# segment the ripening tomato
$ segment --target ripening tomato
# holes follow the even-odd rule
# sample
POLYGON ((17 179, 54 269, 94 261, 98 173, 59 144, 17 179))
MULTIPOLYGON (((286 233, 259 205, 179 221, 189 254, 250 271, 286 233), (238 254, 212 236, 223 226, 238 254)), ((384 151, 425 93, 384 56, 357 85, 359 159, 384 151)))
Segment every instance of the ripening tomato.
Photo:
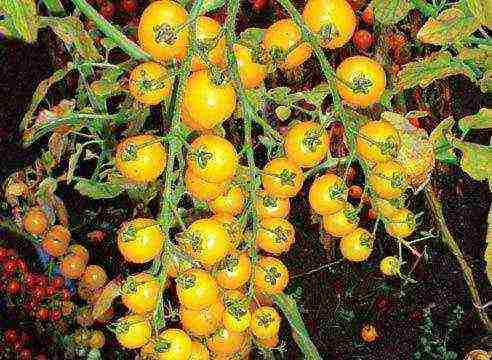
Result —
POLYGON ((323 228, 331 235, 337 237, 342 237, 352 232, 357 226, 359 218, 358 212, 350 203, 346 202, 345 207, 341 210, 332 214, 323 216, 323 228))
POLYGON ((170 75, 167 71, 166 68, 159 64, 154 62, 145 62, 134 68, 131 72, 129 82, 129 92, 140 102, 147 105, 157 105, 166 97, 170 94, 171 90, 172 80, 170 75))
POLYGON ((180 329, 175 329, 171 328, 165 330, 159 335, 155 341, 154 347, 154 351, 157 355, 159 360, 188 360, 191 354, 191 339, 185 332, 180 329))
POLYGON ((235 174, 238 164, 238 155, 233 145, 227 140, 221 137, 214 135, 202 135, 192 142, 188 157, 188 165, 191 171, 197 176, 206 181, 218 183, 230 180, 235 174))
POLYGON ((383 274, 389 276, 394 276, 400 273, 400 263, 398 258, 394 256, 386 256, 380 263, 380 269, 383 274))
POLYGON ((224 258, 228 252, 232 250, 232 242, 228 233, 224 226, 214 219, 200 219, 193 222, 181 236, 180 241, 185 251, 194 259, 204 266, 207 267, 211 266, 224 258))
POLYGON ((80 278, 83 274, 85 270, 87 264, 87 260, 86 260, 81 256, 77 254, 68 254, 63 257, 59 266, 61 271, 62 275, 70 279, 76 279, 80 278))
POLYGON ((205 347, 202 343, 193 340, 191 344, 191 352, 190 356, 187 360, 208 360, 210 359, 210 355, 208 350, 206 346, 205 347))
POLYGON ((223 327, 221 327, 211 336, 207 340, 207 345, 210 351, 214 353, 223 354, 231 354, 239 351, 244 340, 245 334, 243 333, 234 332, 230 331, 223 327))
POLYGON ((365 342, 369 343, 375 341, 379 336, 379 335, 375 326, 371 324, 367 324, 362 327, 361 332, 361 337, 365 342))
POLYGON ((412 212, 407 209, 398 209, 391 214, 386 220, 385 227, 388 234, 396 238, 402 239, 407 237, 411 235, 414 231, 416 227, 416 223, 415 216, 412 212))
POLYGON ((122 226, 118 233, 117 240, 119 250, 125 259, 130 262, 137 263, 145 263, 155 258, 160 252, 165 240, 158 223, 151 219, 139 218, 127 222, 122 226))
POLYGON ((188 38, 189 28, 187 25, 188 14, 184 7, 176 2, 168 0, 160 0, 151 3, 144 11, 140 19, 138 30, 138 36, 139 42, 144 51, 148 52, 153 58, 161 62, 165 62, 173 59, 180 60, 186 56, 188 45, 188 38))
MULTIPOLYGON (((206 16, 200 16, 196 22, 196 38, 198 45, 198 51, 203 51, 203 57, 207 59, 207 63, 216 65, 220 67, 224 67, 226 63, 225 52, 225 38, 222 34, 221 25, 215 20, 206 16)), ((207 68, 207 66, 199 55, 195 55, 193 58, 191 67, 192 71, 199 71, 207 68)))
POLYGON ((256 243, 260 249, 273 254, 278 255, 287 251, 288 251, 294 242, 295 238, 295 230, 292 224, 283 218, 266 218, 261 221, 260 226, 256 240, 256 243))
POLYGON ((152 135, 138 135, 126 139, 118 144, 115 158, 116 166, 123 176, 133 181, 144 183, 154 181, 161 175, 165 168, 167 156, 165 147, 161 144, 159 139, 152 135))
POLYGON ((372 235, 366 230, 362 228, 357 228, 352 232, 341 239, 340 244, 340 249, 343 257, 349 261, 358 262, 366 260, 370 255, 373 248, 373 244, 374 240, 372 235))
POLYGON ((143 315, 153 310, 156 305, 160 288, 159 281, 153 276, 147 273, 143 272, 136 275, 130 276, 127 278, 121 289, 122 295, 122 302, 131 312, 143 315))
POLYGON ((228 187, 226 192, 208 203, 211 211, 216 214, 219 213, 226 213, 234 216, 239 214, 244 210, 245 195, 241 187, 237 185, 232 185, 228 187))
POLYGON ((307 43, 302 41, 301 31, 292 19, 283 19, 273 23, 266 31, 263 40, 263 46, 266 50, 271 58, 278 64, 281 69, 288 70, 295 68, 303 64, 311 55, 312 51, 311 46, 307 43))
POLYGON ((44 233, 49 226, 49 222, 48 218, 44 212, 41 207, 31 207, 26 213, 23 220, 24 229, 29 233, 36 236, 44 233))
POLYGON ((247 253, 234 252, 225 256, 225 258, 219 263, 216 277, 218 285, 226 289, 236 289, 241 287, 246 284, 250 277, 252 272, 251 261, 247 253))
POLYGON ((43 238, 42 246, 44 251, 54 257, 59 257, 66 253, 71 239, 71 235, 69 230, 65 226, 61 225, 55 225, 49 229, 43 238))
POLYGON ((355 46, 360 50, 366 51, 367 50, 373 45, 374 39, 373 35, 368 31, 363 29, 361 29, 354 33, 353 40, 352 40, 355 46))
POLYGON ((192 310, 182 306, 180 308, 180 319, 183 329, 195 336, 202 336, 206 337, 209 336, 215 332, 221 323, 225 308, 222 302, 219 301, 212 304, 207 308, 199 310, 192 310))
POLYGON ((343 179, 334 174, 328 173, 316 178, 309 191, 309 202, 313 211, 321 215, 329 215, 337 212, 343 209, 345 205, 347 196, 347 188, 343 179))
POLYGON ((251 332, 258 338, 266 339, 274 337, 278 334, 280 328, 281 320, 280 316, 275 308, 267 306, 262 306, 255 310, 252 317, 251 324, 251 332))
POLYGON ((193 72, 188 79, 183 93, 182 116, 182 122, 194 130, 205 130, 212 129, 219 125, 232 115, 236 107, 236 94, 234 88, 230 82, 221 83, 212 79, 206 70, 193 72))
POLYGON ((363 56, 354 56, 344 60, 337 68, 336 73, 338 79, 337 83, 337 87, 341 97, 352 106, 364 108, 368 107, 378 102, 386 87, 386 78, 384 70, 380 64, 370 58, 363 56))
POLYGON ((67 255, 75 255, 79 256, 87 263, 89 259, 89 253, 87 249, 83 246, 79 244, 74 244, 69 246, 67 251, 67 255))
POLYGON ((300 167, 290 160, 286 158, 277 158, 268 162, 265 166, 262 173, 262 179, 263 187, 266 193, 282 198, 287 198, 295 196, 301 188, 304 180, 304 176, 300 167))
POLYGON ((215 183, 206 181, 196 175, 188 168, 185 174, 185 183, 187 191, 193 196, 199 200, 204 201, 212 201, 220 196, 226 192, 227 188, 227 182, 221 182, 215 183))
POLYGON ((288 268, 279 260, 273 257, 261 257, 258 261, 256 270, 254 274, 254 278, 255 288, 260 292, 268 294, 277 294, 282 292, 288 284, 289 278, 288 268))
POLYGON ((312 121, 304 121, 296 124, 290 128, 285 136, 284 146, 287 158, 291 160, 301 167, 312 167, 320 163, 326 156, 329 151, 329 138, 327 133, 322 126, 312 121))
POLYGON ((270 195, 263 191, 257 194, 256 204, 256 208, 257 216, 261 219, 272 217, 278 218, 282 218, 286 217, 289 213, 290 209, 290 202, 288 198, 280 198, 270 195))
POLYGON ((123 347, 130 349, 134 349, 139 348, 146 344, 150 340, 152 331, 151 326, 149 322, 146 318, 141 315, 130 315, 122 318, 117 321, 115 329, 116 338, 123 347))
POLYGON ((215 279, 206 271, 198 269, 190 269, 176 277, 176 287, 179 300, 182 305, 192 310, 200 310, 206 308, 219 301, 219 288, 215 279))
POLYGON ((257 62, 253 59, 252 50, 242 45, 235 43, 233 47, 237 62, 240 79, 242 84, 245 89, 251 89, 256 88, 262 85, 267 73, 267 69, 266 66, 257 62))
POLYGON ((357 20, 353 10, 349 3, 344 0, 308 0, 305 5, 302 14, 303 20, 309 29, 320 36, 321 40, 321 45, 326 48, 333 49, 341 47, 349 41, 355 31, 357 20))
POLYGON ((401 142, 401 138, 399 132, 390 122, 383 120, 379 121, 370 121, 359 128, 356 140, 356 150, 359 155, 370 164, 386 161, 396 157, 398 154, 401 142))
POLYGON ((372 189, 380 198, 389 200, 400 196, 405 190, 407 186, 406 175, 404 167, 395 161, 386 161, 388 162, 379 163, 373 168, 369 177, 369 183, 372 189))
POLYGON ((97 265, 91 265, 86 268, 84 273, 81 279, 81 284, 91 290, 94 290, 100 288, 105 285, 108 279, 107 275, 104 269, 97 265))

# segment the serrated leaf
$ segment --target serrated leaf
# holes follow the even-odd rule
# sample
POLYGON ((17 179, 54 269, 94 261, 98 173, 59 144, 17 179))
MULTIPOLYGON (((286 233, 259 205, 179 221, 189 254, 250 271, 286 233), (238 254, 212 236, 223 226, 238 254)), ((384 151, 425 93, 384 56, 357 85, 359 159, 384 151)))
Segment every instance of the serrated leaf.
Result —
POLYGON ((467 116, 459 120, 459 126, 462 131, 466 133, 471 129, 487 129, 492 128, 492 109, 482 108, 477 114, 473 115, 467 116))
POLYGON ((464 0, 464 3, 480 24, 486 26, 490 28, 492 27, 492 4, 490 0, 464 0))
POLYGON ((473 71, 463 63, 454 59, 452 55, 445 51, 440 51, 426 58, 406 64, 398 74, 397 77, 398 86, 400 90, 404 90, 420 86, 424 88, 434 81, 448 76, 461 74, 467 76, 473 81, 477 81, 476 77, 473 71))
POLYGON ((4 0, 0 2, 0 13, 5 14, 6 18, 4 24, 11 35, 29 43, 32 43, 36 41, 39 27, 39 15, 38 17, 36 2, 33 0, 4 0))
POLYGON ((416 38, 424 43, 436 45, 449 45, 461 41, 465 39, 478 29, 480 23, 476 20, 474 16, 469 14, 457 7, 452 7, 441 12, 435 19, 433 18, 428 19, 427 21, 419 31, 416 38))
POLYGON ((452 150, 452 146, 447 138, 447 133, 449 133, 454 124, 454 120, 451 116, 441 122, 431 133, 429 139, 433 143, 434 147, 435 158, 441 162, 457 164, 458 160, 456 156, 452 150))
POLYGON ((251 49, 255 49, 258 48, 263 40, 266 31, 265 29, 257 28, 252 27, 245 30, 241 33, 239 39, 239 43, 251 49))
POLYGON ((414 7, 411 1, 407 0, 372 0, 372 6, 374 13, 374 17, 376 21, 384 25, 396 24, 407 16, 410 10, 412 10, 414 7))
POLYGON ((459 149, 462 153, 460 164, 463 170, 476 180, 480 181, 487 180, 492 181, 492 147, 490 146, 481 145, 462 141, 453 137, 452 140, 452 144, 455 148, 459 149))
POLYGON ((121 283, 119 280, 112 280, 105 286, 94 305, 92 312, 93 319, 98 319, 111 307, 114 300, 120 295, 121 283))
POLYGON ((65 44, 69 48, 74 48, 78 56, 82 59, 95 62, 104 60, 103 58, 99 53, 92 39, 84 28, 82 22, 77 18, 71 16, 63 18, 43 18, 43 24, 49 26, 55 33, 65 44))
POLYGON ((82 195, 87 196, 93 199, 107 199, 116 197, 122 193, 125 189, 118 184, 110 182, 106 183, 101 183, 93 180, 78 178, 78 182, 75 186, 75 190, 79 191, 82 195))

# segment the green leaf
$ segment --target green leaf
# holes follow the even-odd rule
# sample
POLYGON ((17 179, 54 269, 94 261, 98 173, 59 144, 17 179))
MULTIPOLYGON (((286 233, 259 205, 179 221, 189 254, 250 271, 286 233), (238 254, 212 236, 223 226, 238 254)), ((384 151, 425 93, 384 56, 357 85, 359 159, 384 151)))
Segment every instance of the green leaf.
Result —
POLYGON ((488 129, 492 128, 492 109, 482 108, 477 114, 473 115, 467 116, 459 120, 459 126, 462 131, 466 133, 471 129, 488 129))
POLYGON ((461 50, 457 56, 458 59, 464 62, 473 62, 478 68, 487 70, 488 69, 492 69, 492 47, 485 45, 479 45, 478 47, 470 48, 465 48, 461 50))
POLYGON ((316 106, 316 107, 320 107, 324 101, 327 96, 331 94, 330 87, 327 83, 322 83, 317 85, 312 89, 308 91, 302 92, 302 97, 308 102, 316 106))
POLYGON ((38 17, 36 2, 33 0, 2 0, 0 3, 0 13, 5 14, 6 20, 4 23, 11 35, 29 43, 34 43, 37 39, 37 35, 39 27, 39 15, 38 17))
POLYGON ((482 92, 485 93, 492 92, 492 70, 489 70, 485 72, 482 78, 478 83, 482 92))
POLYGON ((414 7, 410 0, 372 0, 372 6, 374 10, 374 16, 376 21, 384 25, 388 25, 395 24, 404 19, 408 14, 414 7))
POLYGON ((289 105, 291 102, 290 96, 291 90, 289 87, 277 87, 269 90, 267 94, 270 98, 278 104, 285 105, 289 105))
POLYGON ((252 27, 245 30, 240 34, 239 43, 251 49, 255 49, 258 48, 263 40, 266 31, 265 29, 257 28, 252 27))
POLYGON ((295 335, 295 340, 303 353, 306 360, 320 360, 322 359, 310 338, 298 309, 295 301, 288 295, 282 293, 271 296, 277 306, 281 309, 284 315, 289 322, 295 335))
POLYGON ((71 17, 59 18, 43 18, 43 24, 49 26, 55 33, 65 44, 69 49, 73 47, 80 58, 85 60, 97 62, 103 60, 103 58, 99 53, 94 44, 92 39, 84 28, 82 22, 77 18, 70 16, 71 17))
POLYGON ((398 74, 397 77, 398 86, 400 90, 404 90, 420 86, 424 88, 434 81, 448 76, 461 74, 467 76, 473 81, 477 81, 475 74, 469 67, 454 58, 449 52, 441 51, 421 60, 416 61, 406 64, 398 74))
POLYGON ((480 181, 487 180, 492 181, 492 147, 490 146, 481 145, 467 142, 451 137, 452 146, 462 151, 462 155, 460 163, 463 170, 476 180, 480 181))
POLYGON ((490 0, 463 0, 468 9, 474 16, 480 24, 486 26, 490 28, 492 27, 492 4, 490 0))
POLYGON ((458 163, 458 159, 452 150, 452 146, 448 140, 446 135, 450 132, 454 124, 454 120, 451 116, 441 122, 432 132, 430 136, 430 140, 434 145, 434 150, 436 159, 442 162, 456 164, 458 163))
POLYGON ((419 31, 416 38, 424 43, 436 45, 448 45, 456 43, 465 39, 478 29, 480 24, 473 15, 457 7, 453 7, 443 11, 435 18, 430 18, 419 31))
POLYGON ((93 180, 78 178, 78 181, 74 188, 82 194, 82 195, 87 196, 93 199, 107 199, 116 197, 122 193, 124 189, 121 185, 114 183, 101 183, 93 180))
POLYGON ((87 360, 101 360, 102 358, 101 353, 99 349, 91 349, 88 354, 87 356, 87 360))

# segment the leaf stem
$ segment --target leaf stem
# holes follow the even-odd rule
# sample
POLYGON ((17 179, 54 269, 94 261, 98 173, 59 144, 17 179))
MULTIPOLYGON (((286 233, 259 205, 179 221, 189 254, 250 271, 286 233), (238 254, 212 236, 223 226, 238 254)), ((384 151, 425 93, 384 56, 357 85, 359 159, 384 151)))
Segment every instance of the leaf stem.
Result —
POLYGON ((55 16, 61 16, 65 15, 65 11, 62 4, 60 0, 42 0, 42 1, 46 7, 50 15, 55 16))

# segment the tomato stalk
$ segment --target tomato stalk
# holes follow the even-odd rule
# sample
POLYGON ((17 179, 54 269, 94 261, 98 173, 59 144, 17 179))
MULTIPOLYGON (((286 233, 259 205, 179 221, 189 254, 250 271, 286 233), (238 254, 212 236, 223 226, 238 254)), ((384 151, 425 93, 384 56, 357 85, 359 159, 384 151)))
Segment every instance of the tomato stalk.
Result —
POLYGON ((60 0, 45 0, 41 1, 43 2, 47 9, 50 15, 55 16, 61 16, 65 15, 65 11, 62 4, 60 0))

